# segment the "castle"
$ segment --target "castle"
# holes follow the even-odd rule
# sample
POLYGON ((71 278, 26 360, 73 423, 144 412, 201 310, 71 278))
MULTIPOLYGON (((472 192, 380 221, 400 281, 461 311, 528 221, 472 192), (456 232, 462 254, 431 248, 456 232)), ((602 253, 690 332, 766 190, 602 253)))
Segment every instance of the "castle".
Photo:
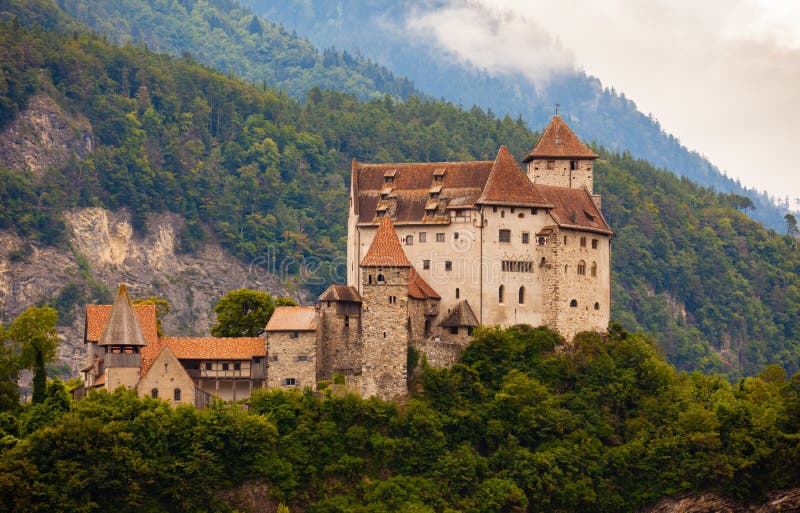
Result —
POLYGON ((149 310, 134 311, 126 292, 119 294, 114 306, 87 306, 87 344, 92 344, 86 374, 87 389, 121 384, 138 388, 141 394, 159 395, 161 383, 181 383, 181 387, 172 386, 173 402, 185 402, 182 390, 191 390, 192 402, 201 406, 213 396, 229 399, 246 397, 253 388, 314 387, 319 381, 344 378, 350 389, 365 395, 393 399, 407 395, 408 353, 412 346, 434 367, 453 364, 478 325, 547 325, 569 340, 580 330, 606 330, 610 316, 610 245, 613 233, 600 211, 601 198, 593 193, 593 165, 597 155, 586 147, 559 116, 555 116, 521 166, 504 145, 493 161, 387 164, 352 163, 347 250, 347 285, 332 285, 319 297, 317 306, 278 307, 266 326, 264 339, 171 339, 136 332, 136 319, 151 323, 149 310), (140 355, 128 357, 128 371, 111 370, 110 364, 125 360, 120 355, 140 355), (98 373, 98 362, 104 365, 105 373, 98 373))

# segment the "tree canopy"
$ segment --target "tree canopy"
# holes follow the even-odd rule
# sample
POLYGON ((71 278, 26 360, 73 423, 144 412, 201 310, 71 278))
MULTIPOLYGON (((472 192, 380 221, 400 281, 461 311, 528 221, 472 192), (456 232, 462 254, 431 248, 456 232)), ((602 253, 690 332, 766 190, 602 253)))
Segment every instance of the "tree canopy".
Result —
POLYGON ((212 335, 220 337, 254 337, 261 334, 277 306, 290 306, 298 304, 291 299, 281 297, 273 298, 269 293, 265 292, 247 289, 240 289, 229 292, 218 301, 214 308, 217 318, 216 322, 211 329, 212 335))

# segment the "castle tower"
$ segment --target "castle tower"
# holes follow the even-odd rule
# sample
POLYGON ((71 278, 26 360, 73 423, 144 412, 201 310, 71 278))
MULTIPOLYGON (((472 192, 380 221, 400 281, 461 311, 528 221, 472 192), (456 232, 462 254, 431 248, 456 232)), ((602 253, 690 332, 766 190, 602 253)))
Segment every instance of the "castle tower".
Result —
POLYGON ((362 299, 355 287, 333 284, 319 298, 319 314, 322 328, 320 365, 318 380, 332 380, 334 374, 341 374, 347 376, 358 374, 362 371, 361 355, 362 351, 362 321, 361 317, 362 305, 362 299))
MULTIPOLYGON (((593 195, 593 161, 599 157, 585 145, 580 140, 559 115, 555 115, 552 119, 534 148, 523 161, 527 166, 527 172, 531 181, 536 184, 578 189, 584 187, 593 195)), ((599 205, 599 197, 596 201, 599 205)))
POLYGON ((101 376, 104 377, 105 387, 109 390, 113 390, 120 386, 135 388, 140 378, 140 371, 142 363, 141 349, 147 345, 143 331, 133 308, 126 286, 122 284, 119 288, 116 298, 112 307, 109 319, 98 341, 98 349, 102 356, 102 369, 101 376))
POLYGON ((383 399, 394 399, 407 395, 408 309, 408 291, 411 269, 411 264, 406 256, 389 216, 384 216, 367 252, 360 265, 362 271, 361 296, 363 302, 362 325, 362 393, 365 397, 376 396, 383 399))

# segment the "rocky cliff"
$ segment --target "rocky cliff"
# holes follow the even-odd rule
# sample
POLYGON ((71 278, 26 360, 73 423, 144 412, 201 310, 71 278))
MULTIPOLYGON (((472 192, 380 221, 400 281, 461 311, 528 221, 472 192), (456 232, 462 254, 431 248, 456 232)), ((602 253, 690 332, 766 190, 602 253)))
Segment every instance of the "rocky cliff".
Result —
POLYGON ((770 494, 765 501, 757 504, 746 504, 733 500, 726 499, 713 494, 694 495, 681 498, 666 499, 651 508, 646 509, 641 513, 779 513, 800 512, 800 489, 796 488, 770 494))
MULTIPOLYGON (((217 300, 228 291, 244 287, 297 297, 280 284, 276 276, 234 257, 211 238, 188 254, 180 251, 179 238, 185 222, 180 216, 167 213, 149 214, 143 233, 135 233, 129 213, 98 208, 81 208, 62 212, 67 231, 67 243, 57 247, 46 246, 26 240, 11 231, 0 231, 0 322, 9 323, 29 305, 49 303, 57 307, 61 313, 59 331, 64 339, 59 351, 62 374, 75 374, 82 363, 84 351, 82 340, 85 302, 111 302, 111 292, 121 283, 127 283, 134 298, 160 297, 169 300, 172 310, 163 320, 164 332, 170 335, 207 335, 213 320, 213 307, 217 300)), ((52 92, 35 95, 14 121, 0 131, 0 166, 41 179, 46 169, 68 165, 71 159, 82 158, 93 149, 92 128, 84 118, 69 112, 52 98, 59 96, 52 92)))

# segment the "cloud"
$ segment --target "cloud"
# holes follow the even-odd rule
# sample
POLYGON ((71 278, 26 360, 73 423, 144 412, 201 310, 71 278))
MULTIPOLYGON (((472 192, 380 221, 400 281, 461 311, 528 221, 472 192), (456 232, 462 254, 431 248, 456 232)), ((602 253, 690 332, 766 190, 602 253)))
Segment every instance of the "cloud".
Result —
POLYGON ((602 2, 579 0, 451 0, 431 10, 410 15, 408 24, 419 36, 433 37, 435 42, 462 60, 492 73, 521 73, 539 87, 553 74, 579 67, 626 94, 646 113, 653 113, 663 127, 746 185, 784 196, 800 197, 800 181, 794 175, 794 148, 800 135, 797 124, 800 114, 800 26, 800 2, 787 0, 606 0, 602 2))
POLYGON ((433 42, 461 60, 477 68, 494 74, 520 73, 536 85, 543 85, 555 73, 574 70, 574 56, 562 44, 534 21, 519 12, 509 9, 498 9, 487 3, 471 1, 451 1, 442 7, 425 12, 413 11, 407 16, 407 27, 418 37, 432 38, 433 42))

